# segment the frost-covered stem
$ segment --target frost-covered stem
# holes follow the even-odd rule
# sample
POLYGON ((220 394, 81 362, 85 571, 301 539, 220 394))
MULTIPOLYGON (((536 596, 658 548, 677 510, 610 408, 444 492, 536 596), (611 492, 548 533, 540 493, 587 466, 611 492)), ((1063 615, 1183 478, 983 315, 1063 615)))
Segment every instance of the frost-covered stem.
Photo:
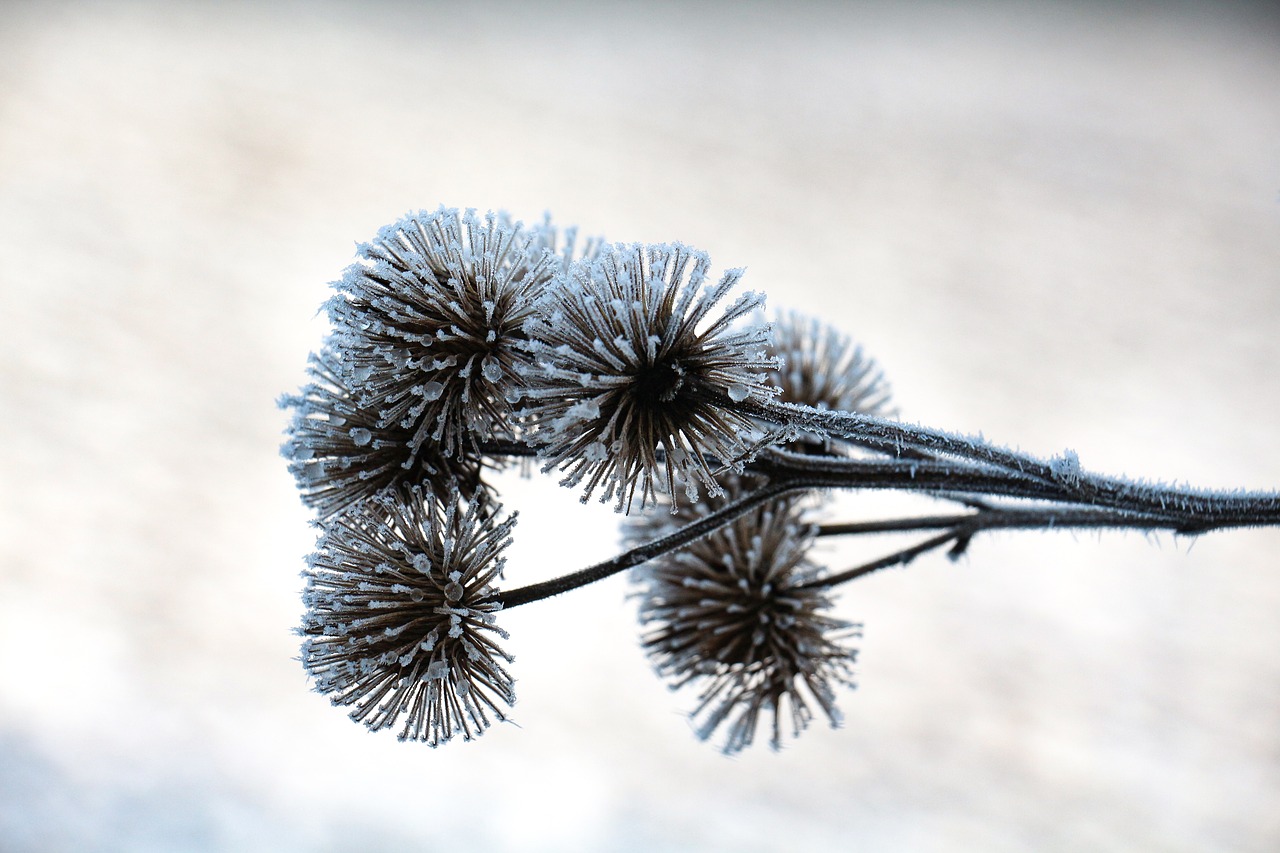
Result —
POLYGON ((1048 481, 1023 471, 963 461, 898 459, 871 460, 821 457, 770 450, 763 453, 750 467, 773 476, 800 476, 820 480, 828 488, 888 488, 919 491, 984 494, 1035 499, 1075 505, 1105 507, 1177 521, 1179 532, 1193 532, 1226 527, 1280 525, 1280 494, 1273 492, 1218 492, 1132 482, 1088 472, 1076 466, 1058 472, 1055 479, 1048 481))
POLYGON ((868 489, 887 489, 955 494, 987 494, 1019 498, 1054 500, 1061 498, 1061 490, 1034 478, 1000 469, 952 460, 882 459, 859 459, 812 456, 768 449, 748 465, 746 470, 771 477, 802 477, 825 489, 857 488, 868 489))
MULTIPOLYGON (((944 532, 911 546, 853 568, 817 579, 803 586, 815 588, 827 588, 848 582, 880 569, 909 563, 921 554, 952 544, 950 555, 955 558, 965 551, 974 536, 983 531, 1001 529, 1136 529, 1147 531, 1163 529, 1181 533, 1188 533, 1178 521, 1123 510, 1067 507, 1044 507, 1026 508, 989 507, 970 513, 824 525, 818 528, 818 536, 919 531, 942 528, 944 532)), ((1228 525, 1214 525, 1191 533, 1196 534, 1228 525)))
POLYGON ((922 554, 953 542, 957 543, 952 553, 957 554, 967 545, 966 533, 958 529, 951 529, 914 545, 848 570, 800 585, 798 588, 829 588, 855 579, 881 569, 909 563, 922 554))
POLYGON ((859 535, 898 532, 911 532, 938 529, 966 528, 972 534, 982 530, 1005 529, 1093 529, 1100 528, 1149 530, 1170 529, 1180 533, 1178 523, 1152 516, 1111 509, 1083 508, 1054 506, 1029 508, 989 507, 974 512, 818 525, 817 536, 859 535))
POLYGON ((492 597, 507 609, 561 594, 611 576, 655 557, 678 549, 732 522, 759 505, 790 491, 810 489, 814 485, 801 478, 779 478, 715 511, 692 522, 663 537, 628 550, 610 559, 576 572, 546 581, 498 593, 492 597))
POLYGON ((478 443, 478 450, 486 456, 495 457, 501 456, 519 458, 537 457, 538 453, 537 447, 521 441, 496 440, 492 439, 478 443))
MULTIPOLYGON (((726 525, 758 505, 787 491, 854 488, 917 491, 968 504, 976 510, 972 513, 828 526, 823 535, 943 529, 943 533, 873 562, 812 582, 816 586, 832 586, 891 565, 900 565, 925 552, 954 542, 953 555, 962 552, 977 531, 1001 528, 1094 528, 1167 529, 1188 535, 1228 527, 1280 525, 1280 493, 1215 492, 1137 483, 1086 472, 1073 459, 1051 464, 977 440, 854 413, 772 403, 739 403, 753 417, 854 441, 889 454, 889 459, 852 459, 766 449, 747 465, 749 471, 769 477, 766 485, 668 535, 577 572, 492 596, 507 609, 582 587, 686 545, 726 525), (1018 509, 987 506, 975 494, 1039 501, 1059 505, 1018 509)), ((538 450, 522 442, 487 442, 481 450, 488 455, 535 456, 538 450)))
POLYGON ((748 398, 740 402, 732 400, 727 394, 714 393, 712 397, 716 403, 771 424, 853 441, 872 449, 898 456, 910 451, 947 455, 991 465, 1051 483, 1058 479, 1053 467, 1042 460, 994 445, 981 438, 957 435, 938 430, 865 414, 837 410, 819 409, 796 404, 748 398))

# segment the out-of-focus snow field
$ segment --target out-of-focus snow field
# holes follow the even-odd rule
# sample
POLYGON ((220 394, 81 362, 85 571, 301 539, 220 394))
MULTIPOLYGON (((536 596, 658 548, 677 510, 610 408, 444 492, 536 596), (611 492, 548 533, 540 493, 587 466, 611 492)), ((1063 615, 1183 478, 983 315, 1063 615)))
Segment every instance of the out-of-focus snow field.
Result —
MULTIPOLYGON (((779 755, 762 746, 732 761, 694 739, 683 717, 694 697, 669 693, 647 670, 623 579, 505 614, 520 699, 511 724, 435 751, 370 734, 309 689, 297 660, 298 572, 314 537, 277 449, 284 420, 273 399, 297 386, 324 325, 313 315, 359 242, 408 210, 445 204, 553 216, 616 240, 689 241, 782 305, 817 313, 856 334, 889 372, 905 419, 985 435, 1047 456, 1070 446, 1091 469, 1219 487, 1280 488, 1280 21, 1261 4, 995 4, 674 5, 157 4, 5 3, 0 18, 0 749, 0 848, 6 851, 673 850, 1277 850, 1280 839, 1280 530, 1216 533, 1192 544, 1167 536, 1006 534, 980 539, 956 566, 938 556, 854 584, 841 601, 843 615, 866 622, 858 691, 843 695, 844 729, 816 726, 779 755)), ((616 546, 613 514, 536 477, 504 493, 521 515, 507 583, 540 580, 609 555, 616 546)), ((857 556, 825 552, 840 567, 857 556)))

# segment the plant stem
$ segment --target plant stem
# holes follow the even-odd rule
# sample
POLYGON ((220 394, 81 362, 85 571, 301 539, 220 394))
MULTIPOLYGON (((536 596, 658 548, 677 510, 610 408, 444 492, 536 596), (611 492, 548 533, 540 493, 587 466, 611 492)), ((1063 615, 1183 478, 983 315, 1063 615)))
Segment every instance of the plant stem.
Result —
POLYGON ((956 529, 951 529, 914 545, 848 570, 799 585, 797 588, 829 588, 855 579, 881 569, 909 563, 918 556, 954 541, 959 543, 965 535, 963 531, 956 529))
POLYGON ((909 451, 948 455, 991 465, 1049 483, 1056 482, 1058 478, 1051 465, 1039 459, 994 445, 979 437, 962 436, 875 416, 846 411, 818 409, 802 405, 749 398, 741 402, 734 402, 725 394, 708 391, 708 397, 716 403, 767 423, 849 440, 894 456, 900 456, 909 451))
MULTIPOLYGON (((811 582, 805 586, 833 586, 889 566, 905 564, 925 552, 953 543, 952 556, 961 554, 975 534, 987 529, 1090 528, 1168 529, 1180 534, 1196 534, 1227 527, 1280 525, 1280 494, 1269 492, 1216 492, 1128 481, 1084 471, 1073 459, 1052 464, 975 439, 855 413, 749 400, 742 403, 716 399, 767 422, 851 440, 889 456, 876 459, 837 457, 766 449, 747 465, 747 471, 767 478, 766 484, 672 533, 580 571, 491 596, 507 609, 576 589, 682 547, 725 526, 761 504, 790 491, 853 488, 917 491, 970 505, 975 512, 831 525, 819 529, 819 535, 858 534, 943 529, 938 535, 864 565, 811 582), (975 494, 1043 502, 1044 506, 1016 508, 987 505, 975 494)), ((537 450, 522 442, 487 442, 480 447, 486 455, 534 456, 537 450)))
POLYGON ((531 585, 497 593, 493 596, 505 610, 563 593, 606 578, 660 555, 680 548, 730 523, 759 505, 790 491, 812 488, 812 484, 801 478, 781 478, 751 492, 663 537, 628 550, 614 557, 577 572, 531 585))
POLYGON ((872 460, 823 457, 767 450, 751 465, 752 469, 774 476, 803 476, 821 482, 825 488, 883 488, 944 493, 948 496, 969 493, 1033 499, 1073 505, 1111 508, 1178 522, 1175 529, 1186 534, 1227 527, 1280 525, 1280 494, 1273 492, 1217 492, 1131 482, 1080 470, 1051 483, 1023 473, 970 462, 943 460, 922 461, 899 459, 872 460))
POLYGON ((817 535, 824 536, 916 531, 941 528, 945 531, 917 544, 859 566, 806 583, 804 587, 825 588, 842 584, 883 568, 908 563, 921 554, 953 542, 952 557, 958 557, 967 547, 973 536, 982 531, 1000 529, 1071 529, 1100 528, 1153 530, 1170 529, 1176 533, 1183 532, 1177 522, 1122 510, 1098 508, 1056 507, 1017 508, 989 507, 972 513, 893 519, 819 526, 817 535))
POLYGON ((1074 529, 1097 528, 1132 529, 1178 529, 1176 524, 1155 517, 1111 509, 1064 507, 1040 507, 1027 509, 1003 507, 988 507, 975 512, 819 525, 817 536, 855 535, 940 529, 965 528, 972 532, 995 529, 1074 529))

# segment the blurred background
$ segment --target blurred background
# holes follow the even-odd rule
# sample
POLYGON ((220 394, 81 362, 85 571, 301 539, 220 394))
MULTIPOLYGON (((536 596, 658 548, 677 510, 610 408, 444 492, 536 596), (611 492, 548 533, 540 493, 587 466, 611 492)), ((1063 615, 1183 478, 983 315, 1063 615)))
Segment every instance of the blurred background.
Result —
MULTIPOLYGON (((955 565, 936 555, 850 586, 840 615, 866 623, 857 690, 841 695, 844 728, 815 727, 777 755, 762 744, 732 760, 691 734, 692 695, 672 694, 648 670, 623 578, 505 614, 519 695, 514 724, 435 750, 368 733, 312 691, 296 658, 301 567, 315 535, 277 451, 286 418, 273 401, 302 383, 306 356, 325 331, 315 312, 360 242, 407 211, 442 204, 555 219, 616 241, 688 241, 768 294, 771 305, 816 313, 854 334, 886 368, 904 419, 985 436, 1047 457, 1071 447, 1090 469, 1225 488, 1280 487, 1280 97, 1280 18, 1270 4, 1206 3, 193 3, 5 3, 0 6, 0 720, 0 851, 273 851, 1274 850, 1280 847, 1280 530, 1238 531, 1202 537, 1018 533, 984 537, 955 565)), ((614 514, 539 478, 503 481, 507 505, 521 512, 507 583, 520 585, 584 566, 617 550, 614 514)), ((820 557, 840 569, 857 555, 830 547, 820 557)), ((888 506, 877 497, 848 507, 878 517, 888 506)))

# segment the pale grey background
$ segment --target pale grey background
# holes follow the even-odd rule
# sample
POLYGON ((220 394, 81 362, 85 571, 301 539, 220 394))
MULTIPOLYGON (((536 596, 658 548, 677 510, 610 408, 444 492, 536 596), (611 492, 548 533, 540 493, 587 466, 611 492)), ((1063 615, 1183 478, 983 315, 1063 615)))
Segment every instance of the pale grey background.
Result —
MULTIPOLYGON (((906 419, 985 435, 1047 456, 1070 446, 1090 468, 1220 487, 1280 487, 1280 94, 1280 21, 1264 4, 806 4, 569 4, 155 4, 7 3, 0 7, 0 501, 0 850, 54 850, 1243 850, 1280 848, 1280 532, 1232 532, 1189 543, 1166 536, 1008 534, 980 540, 958 566, 936 557, 849 588, 841 613, 867 623, 858 691, 844 696, 845 729, 816 728, 780 755, 760 749, 730 761, 694 739, 682 716, 692 697, 670 694, 648 673, 622 580, 506 614, 520 697, 514 725, 435 751, 369 734, 310 691, 295 657, 300 567, 313 537, 276 448, 284 419, 272 400, 295 387, 324 327, 313 315, 358 242, 410 209, 448 204, 554 216, 617 240, 684 240, 709 251, 718 267, 741 266, 773 304, 817 312, 855 333, 887 368, 906 419)), ((510 483, 508 503, 522 512, 508 577, 519 584, 583 566, 616 546, 612 515, 540 480, 510 483)))

